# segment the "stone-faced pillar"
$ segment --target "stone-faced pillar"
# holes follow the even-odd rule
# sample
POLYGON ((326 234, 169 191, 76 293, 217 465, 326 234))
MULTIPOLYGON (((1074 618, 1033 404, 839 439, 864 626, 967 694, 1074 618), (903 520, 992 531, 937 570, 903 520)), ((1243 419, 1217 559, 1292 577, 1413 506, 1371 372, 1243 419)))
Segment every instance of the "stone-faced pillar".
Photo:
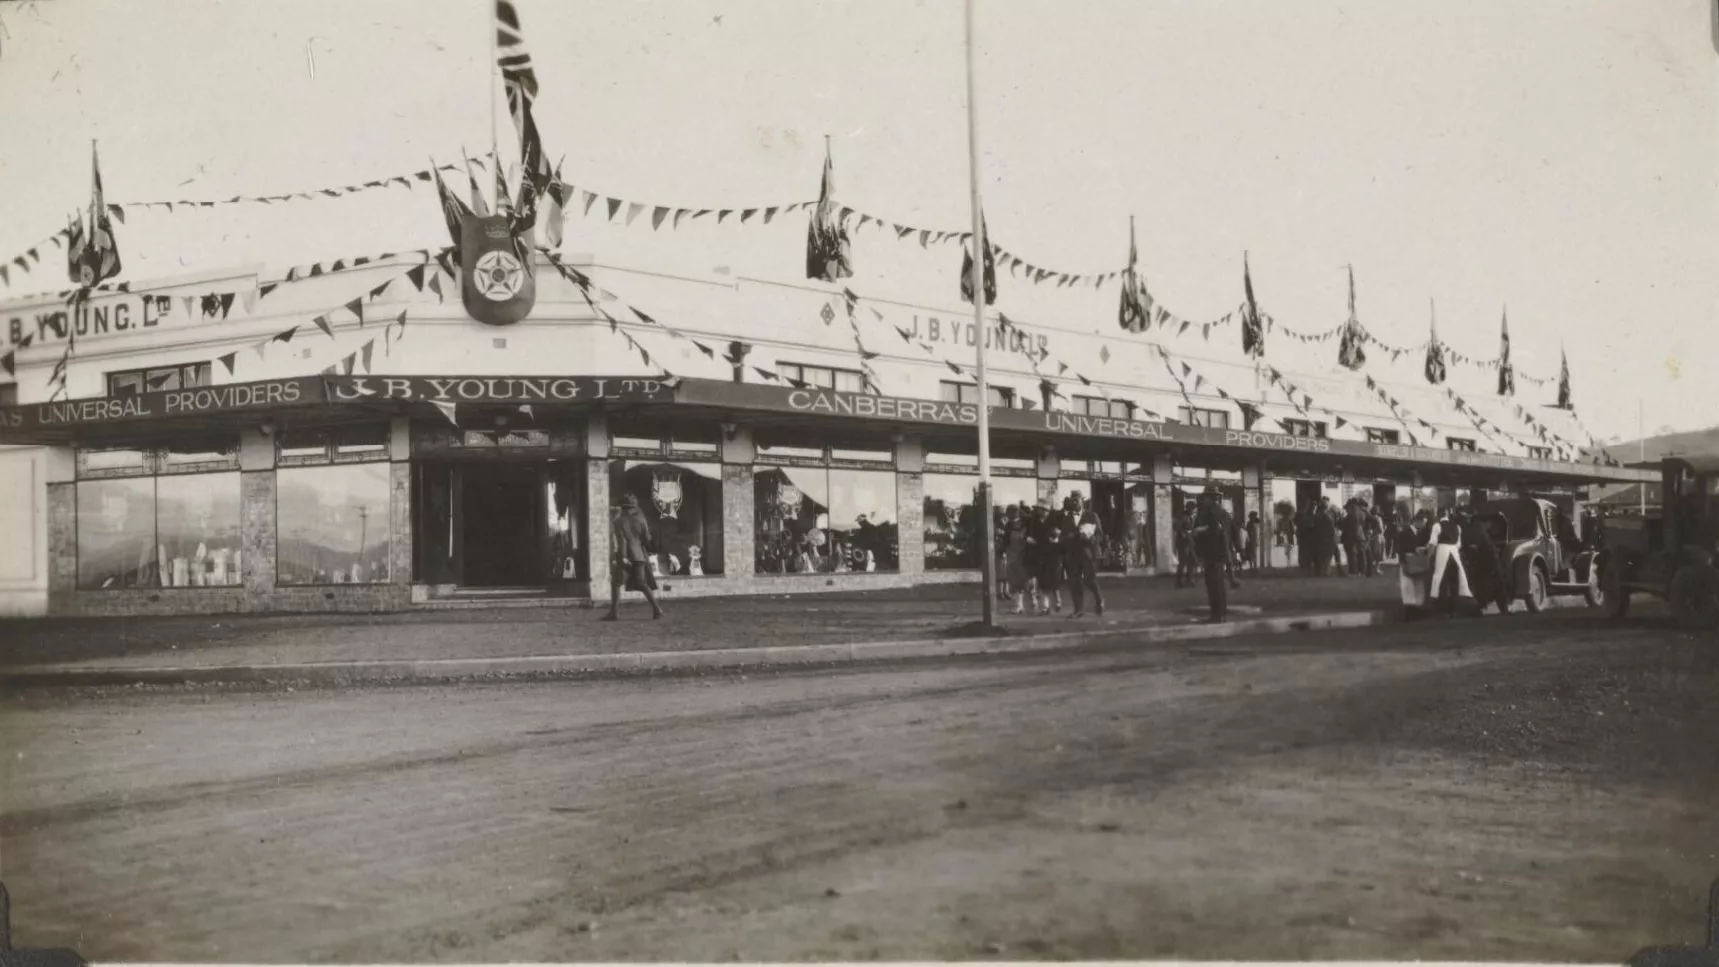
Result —
POLYGON ((724 539, 724 578, 743 579, 751 577, 756 572, 755 503, 754 464, 756 457, 756 444, 751 426, 723 423, 720 450, 722 465, 722 496, 724 539))
POLYGON ((398 417, 391 420, 390 449, 390 584, 408 587, 412 582, 413 543, 411 494, 410 433, 410 418, 398 417))
POLYGON ((922 439, 908 437, 896 442, 896 519, 898 539, 898 573, 905 575, 921 575, 924 571, 924 451, 922 439))
POLYGON ((1262 489, 1263 470, 1261 465, 1255 464, 1242 468, 1243 496, 1243 514, 1242 521, 1244 528, 1250 514, 1258 514, 1261 520, 1260 533, 1260 546, 1256 546, 1253 565, 1259 567, 1269 532, 1267 506, 1264 502, 1265 495, 1262 489))
POLYGON ((1039 452, 1036 463, 1037 475, 1037 497, 1039 501, 1048 501, 1053 510, 1060 509, 1060 504, 1057 499, 1061 467, 1060 457, 1054 446, 1044 446, 1039 452))
POLYGON ((1173 505, 1171 458, 1166 454, 1155 454, 1152 459, 1151 467, 1152 479, 1152 507, 1155 567, 1161 573, 1174 571, 1176 565, 1176 550, 1174 540, 1174 518, 1177 510, 1173 505))
POLYGON ((46 494, 48 609, 49 614, 63 614, 70 610, 77 587, 76 476, 75 451, 69 447, 47 448, 43 465, 46 494))
POLYGON ((587 418, 585 426, 585 508, 587 541, 584 549, 593 598, 603 597, 609 583, 611 548, 611 498, 609 482, 608 461, 610 442, 605 415, 594 410, 587 418))
POLYGON ((266 434, 259 427, 246 427, 240 433, 239 463, 241 472, 241 518, 240 522, 241 580, 251 608, 261 609, 263 605, 258 599, 271 595, 275 591, 278 544, 276 457, 275 439, 272 432, 266 434))

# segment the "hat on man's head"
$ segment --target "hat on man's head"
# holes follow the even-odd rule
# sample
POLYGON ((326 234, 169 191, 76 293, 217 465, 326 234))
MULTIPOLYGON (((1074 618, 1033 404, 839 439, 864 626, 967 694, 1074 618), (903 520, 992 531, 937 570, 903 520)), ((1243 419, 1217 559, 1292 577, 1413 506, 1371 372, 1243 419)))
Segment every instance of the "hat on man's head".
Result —
POLYGON ((630 493, 623 496, 621 503, 622 507, 638 509, 640 506, 640 502, 636 495, 630 493))

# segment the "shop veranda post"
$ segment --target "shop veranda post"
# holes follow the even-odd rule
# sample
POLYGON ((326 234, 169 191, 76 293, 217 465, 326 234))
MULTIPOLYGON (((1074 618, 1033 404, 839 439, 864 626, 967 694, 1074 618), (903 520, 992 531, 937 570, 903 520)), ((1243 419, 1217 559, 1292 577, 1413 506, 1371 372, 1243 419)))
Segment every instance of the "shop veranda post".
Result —
POLYGON ((0 611, 23 615, 411 609, 513 596, 561 603, 607 594, 610 521, 623 496, 636 497, 660 544, 651 564, 667 597, 872 588, 977 580, 986 522, 976 504, 980 407, 988 416, 994 506, 1083 497, 1103 522, 1102 567, 1116 574, 1174 570, 1173 515, 1193 494, 1216 487, 1239 519, 1273 520, 1279 504, 1355 496, 1404 512, 1527 490, 1579 503, 1589 484, 1645 481, 1648 475, 1596 456, 1570 402, 1568 365, 1555 378, 1515 372, 1504 322, 1498 357, 1470 358, 1439 341, 1393 347, 1372 336, 1353 309, 1339 326, 1298 331, 1263 310, 1244 266, 1237 308, 1213 321, 1187 320, 1149 293, 1132 242, 1124 268, 1086 276, 1030 264, 990 237, 899 224, 840 204, 827 155, 817 201, 751 209, 672 209, 598 194, 550 169, 532 112, 537 82, 509 1, 497 2, 498 59, 522 174, 465 203, 443 178, 499 172, 495 156, 290 195, 110 204, 93 162, 91 204, 63 230, 0 267, 0 285, 66 275, 72 288, 0 302, 5 345, 0 420, 0 611), (331 259, 272 276, 222 270, 152 281, 125 281, 120 244, 126 210, 315 203, 347 193, 405 188, 444 212, 449 235, 423 250, 331 259), (675 229, 690 219, 745 229, 788 222, 806 226, 807 270, 800 279, 672 276, 609 265, 562 249, 568 215, 675 229), (877 301, 851 288, 851 235, 864 231, 884 243, 966 253, 961 291, 971 304, 970 259, 982 252, 983 332, 962 308, 877 301), (990 308, 998 285, 1117 290, 1117 328, 1084 334, 1011 318, 990 308), (1330 344, 1337 375, 1304 376, 1276 366, 1270 347, 1281 341, 1330 344), (1369 355, 1425 357, 1425 385, 1389 385, 1367 372, 1369 355), (1459 393, 1445 379, 1450 366, 1484 370, 1496 393, 1459 393), (1518 376, 1547 398, 1527 405, 1515 397, 1518 376), (972 363, 982 351, 989 372, 981 399, 972 363))

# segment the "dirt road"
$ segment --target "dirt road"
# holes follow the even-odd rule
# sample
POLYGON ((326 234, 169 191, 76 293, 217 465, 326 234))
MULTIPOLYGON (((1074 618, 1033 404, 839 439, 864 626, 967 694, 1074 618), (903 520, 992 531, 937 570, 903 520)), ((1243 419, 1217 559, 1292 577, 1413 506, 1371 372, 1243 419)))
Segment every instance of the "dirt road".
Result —
POLYGON ((11 890, 17 943, 73 946, 91 959, 363 962, 612 959, 1313 958, 1619 960, 1645 944, 1698 940, 1707 882, 1719 874, 1719 669, 1712 646, 1651 626, 1601 630, 1579 617, 1548 615, 1112 654, 750 677, 294 692, 191 689, 32 693, 0 697, 0 875, 11 890))

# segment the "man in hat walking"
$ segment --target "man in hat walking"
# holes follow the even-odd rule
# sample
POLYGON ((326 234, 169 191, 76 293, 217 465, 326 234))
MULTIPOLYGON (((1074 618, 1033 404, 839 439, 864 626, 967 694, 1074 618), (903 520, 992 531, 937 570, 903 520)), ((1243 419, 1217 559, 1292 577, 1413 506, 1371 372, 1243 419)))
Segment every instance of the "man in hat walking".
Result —
POLYGON ((609 621, 618 620, 618 607, 622 589, 642 591, 651 607, 653 619, 661 619, 664 613, 654 595, 656 584, 649 565, 651 551, 654 541, 636 496, 628 494, 623 498, 621 512, 612 524, 611 608, 602 620, 609 621))

